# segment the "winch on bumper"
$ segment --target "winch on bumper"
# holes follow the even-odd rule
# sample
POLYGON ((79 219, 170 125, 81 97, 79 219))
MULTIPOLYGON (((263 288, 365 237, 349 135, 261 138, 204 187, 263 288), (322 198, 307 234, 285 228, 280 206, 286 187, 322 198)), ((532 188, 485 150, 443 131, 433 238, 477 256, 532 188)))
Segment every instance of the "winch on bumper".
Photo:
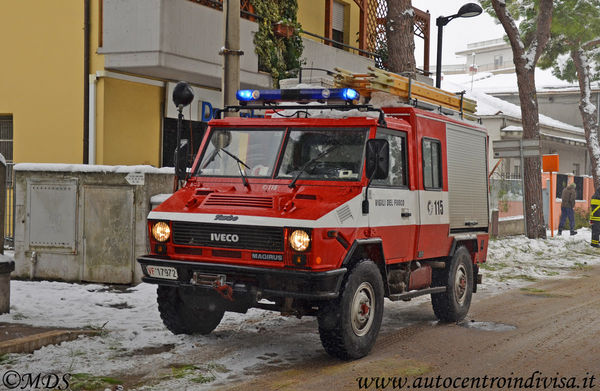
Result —
POLYGON ((214 289, 225 285, 230 287, 233 297, 257 293, 263 297, 287 297, 310 300, 325 300, 337 298, 343 277, 347 270, 343 268, 328 271, 318 272, 233 265, 183 261, 148 255, 137 259, 141 266, 144 274, 142 282, 164 285, 182 287, 196 287, 202 289, 214 289), (153 267, 168 271, 161 277, 151 276, 148 270, 153 267), (176 269, 176 274, 172 273, 172 268, 176 269))

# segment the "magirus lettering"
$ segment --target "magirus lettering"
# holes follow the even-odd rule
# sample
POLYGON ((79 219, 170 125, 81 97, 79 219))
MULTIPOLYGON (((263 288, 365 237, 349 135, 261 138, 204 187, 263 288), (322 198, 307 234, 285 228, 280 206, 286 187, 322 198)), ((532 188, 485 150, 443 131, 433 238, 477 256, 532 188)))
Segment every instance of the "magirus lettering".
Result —
POLYGON ((226 242, 238 242, 240 237, 236 234, 229 234, 215 233, 211 233, 210 238, 211 241, 226 242))

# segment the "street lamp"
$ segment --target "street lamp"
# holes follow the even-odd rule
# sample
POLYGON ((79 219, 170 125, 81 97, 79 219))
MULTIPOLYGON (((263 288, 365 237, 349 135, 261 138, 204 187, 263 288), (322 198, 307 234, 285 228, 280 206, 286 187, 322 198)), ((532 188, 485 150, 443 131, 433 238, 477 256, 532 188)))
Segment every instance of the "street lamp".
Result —
POLYGON ((436 25, 438 29, 437 46, 436 80, 436 87, 439 88, 441 87, 441 78, 442 56, 442 45, 443 27, 449 23, 452 20, 459 17, 463 17, 464 18, 477 16, 481 14, 483 10, 478 4, 472 3, 467 3, 460 8, 457 14, 445 17, 440 15, 436 20, 436 25))

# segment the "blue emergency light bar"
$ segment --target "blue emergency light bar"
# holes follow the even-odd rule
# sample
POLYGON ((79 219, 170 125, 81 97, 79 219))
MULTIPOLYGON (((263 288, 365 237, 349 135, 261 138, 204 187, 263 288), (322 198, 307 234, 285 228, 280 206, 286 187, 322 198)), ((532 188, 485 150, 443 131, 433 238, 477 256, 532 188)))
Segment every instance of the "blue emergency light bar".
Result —
POLYGON ((249 102, 263 102, 268 103, 288 101, 302 102, 317 101, 341 101, 350 102, 359 98, 360 96, 356 90, 349 88, 336 88, 334 89, 285 89, 263 90, 238 90, 236 95, 241 104, 245 104, 249 102))

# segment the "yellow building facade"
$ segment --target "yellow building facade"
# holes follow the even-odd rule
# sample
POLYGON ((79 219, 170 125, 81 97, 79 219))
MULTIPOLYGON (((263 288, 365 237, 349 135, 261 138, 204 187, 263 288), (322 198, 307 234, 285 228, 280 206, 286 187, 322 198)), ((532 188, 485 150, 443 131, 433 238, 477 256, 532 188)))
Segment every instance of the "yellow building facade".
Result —
MULTIPOLYGON (((0 18, 0 39, 8 61, 0 61, 0 117, 12 119, 13 140, 13 162, 84 163, 85 90, 85 2, 72 0, 55 2, 32 1, 5 2, 0 18)), ((97 164, 144 164, 159 165, 161 114, 161 105, 164 98, 164 87, 132 82, 101 76, 97 81, 96 97, 97 107, 95 111, 97 164)), ((100 39, 100 1, 90 1, 90 41, 89 72, 93 74, 104 70, 103 56, 98 54, 100 39)))

